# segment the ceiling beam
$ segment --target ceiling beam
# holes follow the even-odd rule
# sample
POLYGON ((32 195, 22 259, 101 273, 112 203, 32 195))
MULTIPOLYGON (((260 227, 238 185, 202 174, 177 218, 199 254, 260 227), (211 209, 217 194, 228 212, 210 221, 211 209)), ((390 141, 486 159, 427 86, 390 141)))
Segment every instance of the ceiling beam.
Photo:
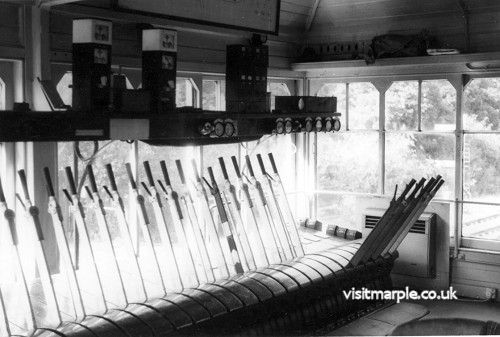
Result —
POLYGON ((313 22, 316 15, 317 10, 319 6, 321 0, 314 0, 314 3, 308 16, 306 22, 305 27, 305 31, 308 32, 311 28, 313 22))

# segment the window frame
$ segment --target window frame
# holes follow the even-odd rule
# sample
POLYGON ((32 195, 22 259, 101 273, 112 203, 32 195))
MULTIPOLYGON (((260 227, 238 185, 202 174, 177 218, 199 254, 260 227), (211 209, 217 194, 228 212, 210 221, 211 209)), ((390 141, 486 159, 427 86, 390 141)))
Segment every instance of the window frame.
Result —
MULTIPOLYGON (((307 76, 308 95, 312 95, 310 82, 316 80, 323 80, 332 83, 346 83, 371 82, 379 92, 379 130, 371 130, 379 133, 379 157, 380 183, 379 193, 374 194, 338 191, 323 191, 318 188, 317 171, 314 169, 315 191, 314 204, 310 215, 317 216, 317 193, 329 194, 360 195, 378 197, 388 197, 385 188, 386 157, 385 159, 386 134, 396 132, 447 135, 455 135, 455 173, 453 199, 434 199, 434 201, 450 203, 455 218, 454 223, 455 227, 454 232, 449 236, 457 257, 459 249, 476 249, 484 251, 495 251, 500 253, 500 241, 488 240, 463 237, 462 233, 463 215, 463 205, 475 202, 465 201, 463 195, 463 150, 464 134, 500 134, 500 130, 496 131, 472 131, 464 130, 462 121, 464 92, 467 86, 473 79, 482 78, 500 77, 500 72, 492 71, 463 76, 459 73, 400 75, 393 75, 389 76, 379 75, 360 77, 340 77, 307 76), (448 80, 456 92, 455 121, 455 131, 446 131, 422 130, 421 126, 422 94, 422 82, 427 80, 448 80), (393 82, 400 81, 410 81, 415 80, 419 82, 418 108, 418 130, 406 130, 402 131, 385 129, 386 102, 385 95, 393 82)), ((311 152, 308 156, 310 161, 309 165, 315 165, 317 153, 317 137, 315 136, 306 148, 311 152)), ((349 93, 347 84, 346 93, 346 108, 345 115, 347 123, 346 129, 338 132, 359 132, 359 130, 349 130, 349 93)), ((483 202, 484 205, 500 206, 500 203, 483 202)), ((452 223, 449 228, 453 228, 452 223)))

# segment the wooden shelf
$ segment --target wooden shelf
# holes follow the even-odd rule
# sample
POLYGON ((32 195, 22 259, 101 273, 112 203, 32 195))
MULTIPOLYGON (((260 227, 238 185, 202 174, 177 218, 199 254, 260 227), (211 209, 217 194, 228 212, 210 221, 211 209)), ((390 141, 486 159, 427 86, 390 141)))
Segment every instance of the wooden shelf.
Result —
POLYGON ((426 56, 399 58, 378 59, 372 64, 368 64, 363 60, 324 61, 316 62, 311 62, 293 63, 291 68, 295 71, 299 71, 306 72, 308 76, 315 77, 342 76, 350 76, 354 75, 359 76, 404 74, 451 73, 474 73, 495 70, 500 71, 500 52, 463 54, 432 56, 426 56))
MULTIPOLYGON (((54 112, 42 112, 32 111, 28 112, 4 111, 0 114, 0 141, 73 141, 96 140, 143 140, 151 143, 179 145, 186 144, 195 144, 200 145, 224 143, 235 143, 257 139, 264 135, 275 132, 277 118, 288 118, 302 126, 307 117, 316 118, 339 117, 341 113, 292 113, 288 114, 272 113, 232 113, 220 111, 204 111, 197 109, 180 108, 165 114, 138 114, 134 116, 115 114, 84 114, 76 111, 54 112), (233 135, 216 137, 214 129, 210 135, 202 134, 201 130, 207 123, 213 127, 219 123, 232 125, 235 131, 233 135)), ((301 132, 300 129, 293 132, 301 132)))

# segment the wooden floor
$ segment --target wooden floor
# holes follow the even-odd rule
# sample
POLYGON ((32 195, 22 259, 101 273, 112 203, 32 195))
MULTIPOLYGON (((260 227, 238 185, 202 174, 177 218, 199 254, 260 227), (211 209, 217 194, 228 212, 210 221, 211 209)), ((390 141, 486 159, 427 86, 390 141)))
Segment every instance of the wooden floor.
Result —
POLYGON ((488 321, 488 320, 495 321, 500 323, 500 302, 481 302, 463 301, 460 300, 456 301, 421 301, 413 302, 426 306, 429 310, 431 312, 422 319, 443 318, 464 318, 488 321))
POLYGON ((410 321, 418 319, 458 318, 471 319, 485 321, 495 321, 500 323, 500 302, 477 302, 465 300, 456 300, 454 301, 408 301, 385 308, 361 318, 347 325, 332 331, 323 331, 313 336, 380 336, 390 334, 397 325, 410 321))

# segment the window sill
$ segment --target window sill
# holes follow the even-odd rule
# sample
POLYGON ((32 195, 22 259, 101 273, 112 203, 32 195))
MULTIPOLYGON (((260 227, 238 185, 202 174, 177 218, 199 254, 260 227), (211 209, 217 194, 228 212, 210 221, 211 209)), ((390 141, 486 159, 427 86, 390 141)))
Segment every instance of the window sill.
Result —
POLYGON ((487 250, 483 248, 482 249, 472 248, 466 248, 464 247, 459 249, 459 254, 456 260, 483 264, 500 266, 500 251, 496 250, 487 250))

